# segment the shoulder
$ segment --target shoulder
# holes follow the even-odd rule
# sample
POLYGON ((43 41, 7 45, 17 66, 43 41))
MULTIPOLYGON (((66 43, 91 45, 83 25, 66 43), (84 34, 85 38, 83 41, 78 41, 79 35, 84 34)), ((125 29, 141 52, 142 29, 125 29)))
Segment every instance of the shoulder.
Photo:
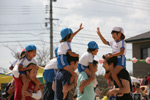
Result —
POLYGON ((122 40, 117 43, 119 44, 126 44, 125 40, 122 40))
POLYGON ((82 71, 79 75, 80 78, 85 77, 83 78, 88 78, 88 76, 86 72, 82 71))
POLYGON ((118 75, 119 78, 125 79, 129 79, 130 77, 128 71, 126 69, 122 69, 118 75))
POLYGON ((25 62, 23 61, 27 60, 26 56, 24 57, 17 62, 25 62))
POLYGON ((86 52, 85 55, 87 55, 89 57, 93 57, 92 53, 86 52))
POLYGON ((58 74, 64 77, 67 76, 67 77, 72 75, 67 71, 63 69, 62 68, 59 72, 58 70, 58 74))

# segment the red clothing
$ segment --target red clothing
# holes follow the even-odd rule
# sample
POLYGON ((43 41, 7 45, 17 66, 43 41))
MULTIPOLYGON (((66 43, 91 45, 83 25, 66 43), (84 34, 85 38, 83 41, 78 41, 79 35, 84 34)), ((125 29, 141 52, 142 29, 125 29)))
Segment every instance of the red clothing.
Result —
MULTIPOLYGON (((22 96, 22 83, 23 85, 21 78, 22 77, 16 78, 14 76, 15 84, 15 91, 14 100, 21 100, 22 96)), ((31 93, 33 93, 35 86, 35 84, 31 81, 29 84, 27 91, 31 93)), ((31 97, 26 97, 26 100, 31 100, 31 97)))
POLYGON ((150 83, 150 76, 148 76, 148 79, 147 77, 148 80, 149 85, 150 83))

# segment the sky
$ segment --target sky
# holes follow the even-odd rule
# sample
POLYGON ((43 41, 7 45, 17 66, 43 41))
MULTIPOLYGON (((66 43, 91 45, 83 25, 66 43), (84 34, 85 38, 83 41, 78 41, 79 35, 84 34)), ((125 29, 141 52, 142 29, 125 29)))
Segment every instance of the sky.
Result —
MULTIPOLYGON (((53 19, 54 40, 53 38, 54 44, 54 48, 57 46, 60 40, 60 31, 62 28, 69 27, 75 32, 79 27, 80 23, 82 23, 84 28, 76 35, 71 44, 73 50, 81 55, 87 50, 87 43, 93 40, 97 42, 100 48, 98 54, 95 58, 96 60, 101 59, 103 54, 112 52, 110 47, 103 44, 96 32, 99 26, 102 34, 106 40, 113 40, 111 34, 113 27, 118 26, 123 27, 125 33, 126 39, 143 33, 149 31, 150 31, 150 1, 148 0, 106 0, 58 0, 55 2, 53 2, 53 19)), ((49 0, 0 0, 0 67, 8 69, 11 63, 13 63, 15 60, 10 49, 8 47, 18 52, 20 52, 26 45, 31 44, 35 44, 39 50, 43 41, 45 44, 45 49, 49 49, 49 25, 45 28, 45 23, 49 21, 45 19, 49 17, 49 0)), ((126 58, 132 58, 132 44, 127 44, 127 51, 126 58)), ((132 62, 127 61, 127 69, 131 74, 133 70, 132 66, 132 62)), ((98 74, 104 74, 104 69, 100 63, 98 69, 98 74)))

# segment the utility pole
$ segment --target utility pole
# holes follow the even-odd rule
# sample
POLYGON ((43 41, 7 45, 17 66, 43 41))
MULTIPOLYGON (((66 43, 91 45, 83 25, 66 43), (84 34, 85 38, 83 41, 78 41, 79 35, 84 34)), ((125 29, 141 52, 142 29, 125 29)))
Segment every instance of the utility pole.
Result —
POLYGON ((50 0, 50 14, 49 12, 50 16, 49 14, 50 20, 50 59, 54 58, 53 57, 53 8, 52 10, 53 5, 53 3, 52 5, 53 0, 50 0))

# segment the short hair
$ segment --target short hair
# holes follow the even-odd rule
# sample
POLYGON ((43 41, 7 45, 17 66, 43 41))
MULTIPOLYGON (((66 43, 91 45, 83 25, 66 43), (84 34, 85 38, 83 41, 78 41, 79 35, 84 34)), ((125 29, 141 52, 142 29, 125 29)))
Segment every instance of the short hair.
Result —
MULTIPOLYGON (((116 31, 112 31, 111 34, 117 33, 116 34, 118 35, 120 32, 116 31)), ((120 39, 123 40, 124 39, 124 35, 121 33, 121 35, 120 39)))
POLYGON ((73 62, 77 63, 75 62, 79 61, 79 57, 74 57, 69 55, 69 53, 66 54, 68 63, 71 64, 71 61, 75 61, 73 62))
POLYGON ((98 64, 98 61, 94 60, 93 59, 93 64, 94 66, 98 64))
POLYGON ((109 66, 112 62, 114 65, 115 68, 116 66, 118 61, 117 60, 117 56, 111 57, 112 58, 108 58, 106 57, 113 54, 109 53, 105 55, 103 55, 103 59, 105 59, 109 66))
POLYGON ((87 52, 91 53, 93 51, 97 49, 88 48, 87 51, 87 52))

